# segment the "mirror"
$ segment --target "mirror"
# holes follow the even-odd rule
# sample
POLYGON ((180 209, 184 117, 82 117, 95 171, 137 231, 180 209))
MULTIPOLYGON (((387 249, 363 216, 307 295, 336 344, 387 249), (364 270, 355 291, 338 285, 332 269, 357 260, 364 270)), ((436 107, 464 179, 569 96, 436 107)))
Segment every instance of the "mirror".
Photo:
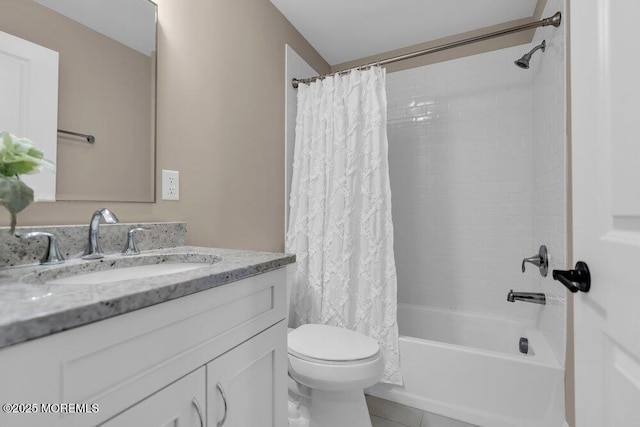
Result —
POLYGON ((94 136, 93 144, 84 137, 58 131, 56 194, 56 200, 80 200, 138 202, 153 202, 155 198, 155 113, 156 75, 156 4, 148 0, 4 0, 0 17, 0 30, 53 50, 59 52, 58 130, 94 136))

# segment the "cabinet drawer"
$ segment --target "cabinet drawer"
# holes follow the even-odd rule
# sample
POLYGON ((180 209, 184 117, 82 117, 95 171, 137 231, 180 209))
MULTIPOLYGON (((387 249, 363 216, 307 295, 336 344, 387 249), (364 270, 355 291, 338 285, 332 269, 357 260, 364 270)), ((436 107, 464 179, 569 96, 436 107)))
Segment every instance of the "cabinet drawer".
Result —
MULTIPOLYGON (((105 420, 278 322, 285 317, 286 286, 284 268, 225 285, 44 338, 0 350, 0 397, 13 401, 34 401, 100 404, 100 411, 91 415, 64 414, 48 415, 46 425, 93 425, 105 420), (11 391, 5 388, 11 383, 11 391)), ((35 418, 12 418, 9 426, 34 425, 35 418)), ((0 414, 0 426, 5 424, 0 414)))

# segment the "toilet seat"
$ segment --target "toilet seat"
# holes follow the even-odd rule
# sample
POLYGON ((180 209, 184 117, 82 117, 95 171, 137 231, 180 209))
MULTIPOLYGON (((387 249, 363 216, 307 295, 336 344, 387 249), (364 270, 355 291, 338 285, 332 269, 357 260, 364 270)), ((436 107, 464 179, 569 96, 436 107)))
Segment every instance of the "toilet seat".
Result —
POLYGON ((384 368, 384 363, 378 342, 357 332, 342 328, 325 325, 306 324, 299 327, 288 334, 289 373, 295 380, 308 387, 326 390, 338 390, 361 389, 375 384, 381 375, 384 368))
POLYGON ((380 356, 379 352, 369 358, 363 359, 343 361, 330 361, 321 359, 317 359, 298 354, 290 350, 289 349, 288 355, 297 359, 317 364, 336 366, 344 366, 355 365, 372 361, 374 361, 380 356))
POLYGON ((338 364, 364 362, 376 357, 381 350, 377 341, 360 333, 343 328, 327 325, 307 324, 299 327, 288 334, 288 350, 289 354, 300 359, 321 363, 338 364))

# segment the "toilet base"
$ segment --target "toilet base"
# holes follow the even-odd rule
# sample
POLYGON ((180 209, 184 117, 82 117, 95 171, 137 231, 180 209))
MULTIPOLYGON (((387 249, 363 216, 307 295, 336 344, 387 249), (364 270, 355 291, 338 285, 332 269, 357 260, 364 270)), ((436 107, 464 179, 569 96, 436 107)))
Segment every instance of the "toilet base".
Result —
POLYGON ((289 391, 288 404, 288 427, 310 427, 310 399, 308 398, 289 391))
POLYGON ((370 417, 366 403, 363 390, 349 391, 340 392, 311 389, 311 396, 310 421, 310 427, 372 427, 370 417))
POLYGON ((288 403, 289 408, 288 412, 289 427, 372 427, 363 391, 354 391, 342 392, 315 390, 310 390, 311 397, 300 395, 290 388, 288 403))

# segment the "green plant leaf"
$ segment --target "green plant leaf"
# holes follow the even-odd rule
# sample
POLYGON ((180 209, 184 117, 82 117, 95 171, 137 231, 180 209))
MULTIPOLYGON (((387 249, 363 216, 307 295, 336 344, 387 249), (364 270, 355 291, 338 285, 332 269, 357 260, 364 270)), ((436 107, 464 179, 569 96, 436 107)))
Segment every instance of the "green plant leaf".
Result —
POLYGON ((19 138, 5 131, 0 133, 0 174, 6 176, 12 176, 37 172, 44 168, 55 171, 53 163, 44 159, 44 154, 40 149, 36 148, 30 140, 25 138, 19 138))
POLYGON ((11 233, 13 234, 16 224, 16 214, 24 209, 34 201, 34 194, 32 189, 22 181, 16 177, 8 177, 0 175, 0 205, 4 206, 11 214, 11 233))

